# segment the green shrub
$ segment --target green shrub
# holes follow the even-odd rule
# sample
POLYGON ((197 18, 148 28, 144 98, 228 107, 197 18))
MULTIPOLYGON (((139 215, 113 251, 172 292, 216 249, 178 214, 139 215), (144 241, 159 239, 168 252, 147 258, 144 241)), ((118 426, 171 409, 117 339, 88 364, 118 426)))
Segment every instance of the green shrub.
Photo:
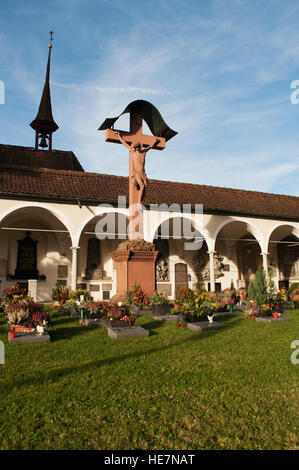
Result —
POLYGON ((256 305, 259 312, 260 312, 262 305, 267 303, 268 299, 268 284, 265 272, 263 268, 259 268, 256 273, 255 279, 249 283, 248 291, 248 295, 249 299, 254 301, 256 305))

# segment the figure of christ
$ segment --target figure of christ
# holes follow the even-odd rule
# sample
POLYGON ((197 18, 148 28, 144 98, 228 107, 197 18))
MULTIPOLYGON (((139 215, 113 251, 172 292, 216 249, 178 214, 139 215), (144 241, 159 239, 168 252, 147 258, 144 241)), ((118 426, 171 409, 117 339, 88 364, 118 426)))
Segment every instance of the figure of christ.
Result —
POLYGON ((155 147, 160 140, 158 137, 155 141, 151 146, 144 148, 140 142, 133 143, 130 145, 125 141, 119 131, 116 132, 122 144, 129 149, 132 163, 132 166, 130 174, 130 183, 136 186, 138 190, 138 199, 137 203, 142 204, 145 194, 146 187, 148 182, 147 177, 145 171, 145 161, 146 153, 151 149, 155 147))

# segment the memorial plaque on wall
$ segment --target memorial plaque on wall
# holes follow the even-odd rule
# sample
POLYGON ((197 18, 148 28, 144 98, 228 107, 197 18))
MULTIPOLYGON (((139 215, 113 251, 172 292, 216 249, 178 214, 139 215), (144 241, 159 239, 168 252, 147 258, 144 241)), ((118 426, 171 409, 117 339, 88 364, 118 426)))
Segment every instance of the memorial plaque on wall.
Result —
POLYGON ((102 284, 102 290, 105 291, 112 290, 112 284, 108 284, 108 283, 106 284, 102 284))
POLYGON ((99 285, 94 285, 90 284, 89 288, 90 292, 96 292, 100 290, 99 287, 99 285))
POLYGON ((170 296, 172 295, 172 291, 171 284, 159 283, 157 283, 157 292, 166 296, 170 296))
POLYGON ((68 275, 68 267, 65 265, 58 265, 57 272, 57 277, 60 278, 66 278, 68 275))
POLYGON ((110 300, 110 291, 103 291, 103 300, 110 300))

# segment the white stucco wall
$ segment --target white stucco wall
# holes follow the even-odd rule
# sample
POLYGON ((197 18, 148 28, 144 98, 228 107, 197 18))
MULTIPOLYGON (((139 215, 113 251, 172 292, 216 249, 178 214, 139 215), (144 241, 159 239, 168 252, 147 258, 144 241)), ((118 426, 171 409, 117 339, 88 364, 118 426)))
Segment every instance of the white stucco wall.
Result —
MULTIPOLYGON (((57 267, 62 264, 68 266, 67 283, 70 287, 72 280, 72 256, 71 247, 81 247, 78 251, 78 278, 84 275, 85 271, 87 255, 87 236, 82 234, 86 225, 91 222, 96 216, 109 212, 118 212, 115 208, 78 206, 78 204, 63 204, 48 202, 23 201, 8 199, 0 199, 0 271, 1 289, 12 282, 6 280, 6 274, 14 274, 17 256, 17 240, 24 238, 24 231, 14 231, 2 230, 13 220, 13 226, 17 227, 18 216, 24 209, 28 215, 31 209, 35 211, 39 210, 43 211, 43 216, 50 213, 49 227, 56 219, 60 229, 64 228, 64 233, 38 232, 32 232, 32 239, 37 240, 38 268, 40 274, 46 274, 47 280, 38 282, 38 291, 39 299, 44 301, 50 299, 51 290, 57 279, 57 267)), ((269 253, 277 263, 275 247, 269 243, 271 234, 280 227, 288 226, 285 231, 299 237, 299 223, 258 218, 203 214, 184 214, 185 218, 191 220, 194 228, 203 235, 208 247, 208 251, 221 250, 220 255, 224 257, 224 264, 229 264, 230 270, 215 282, 221 282, 222 288, 229 287, 232 279, 235 283, 238 277, 238 266, 234 243, 223 245, 218 241, 216 246, 217 237, 222 229, 237 221, 243 223, 248 232, 254 236, 259 244, 260 253, 269 253)), ((192 252, 184 251, 183 246, 184 240, 171 240, 169 264, 170 270, 170 281, 174 286, 174 265, 178 262, 186 262, 192 280, 190 286, 194 283, 196 276, 192 264, 192 252)), ((181 217, 182 214, 166 211, 150 211, 146 210, 144 214, 144 236, 145 240, 152 242, 156 231, 161 223, 172 217, 181 217)), ((118 240, 104 240, 101 244, 102 265, 107 277, 111 277, 113 286, 111 297, 116 291, 116 281, 111 254, 118 244, 118 240)), ((22 221, 22 228, 29 229, 39 221, 29 216, 22 221)), ((122 208, 119 212, 128 216, 128 210, 122 208)), ((278 283, 279 272, 275 272, 275 278, 278 283)), ((101 298, 101 292, 94 296, 101 298)))

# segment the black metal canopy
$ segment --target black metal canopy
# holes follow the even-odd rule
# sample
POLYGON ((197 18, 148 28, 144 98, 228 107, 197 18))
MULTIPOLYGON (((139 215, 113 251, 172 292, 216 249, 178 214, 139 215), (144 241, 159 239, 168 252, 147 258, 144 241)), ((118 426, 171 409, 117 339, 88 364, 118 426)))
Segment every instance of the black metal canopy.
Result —
POLYGON ((121 115, 128 113, 132 113, 137 112, 141 114, 142 118, 147 124, 153 135, 159 137, 163 137, 167 141, 169 140, 177 134, 177 132, 168 127, 157 108, 149 102, 142 100, 138 100, 131 102, 119 116, 112 118, 107 118, 101 125, 98 130, 102 130, 111 129, 114 124, 121 115))

